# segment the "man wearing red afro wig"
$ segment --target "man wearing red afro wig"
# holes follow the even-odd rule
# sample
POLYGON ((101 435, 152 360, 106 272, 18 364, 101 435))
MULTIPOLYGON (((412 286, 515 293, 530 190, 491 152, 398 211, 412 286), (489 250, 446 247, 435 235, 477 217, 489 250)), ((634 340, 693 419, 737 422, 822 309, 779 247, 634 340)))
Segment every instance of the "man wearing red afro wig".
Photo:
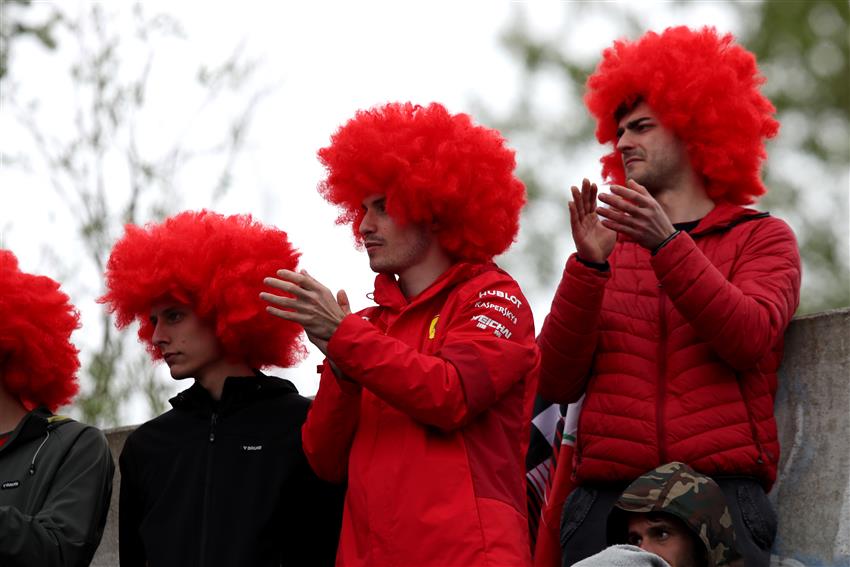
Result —
POLYGON ((70 341, 71 333, 79 327, 79 315, 57 282, 47 277, 21 272, 13 252, 0 249, 0 420, 0 565, 7 567, 80 567, 89 565, 103 534, 111 495, 114 464, 104 435, 97 429, 53 413, 58 407, 69 403, 78 389, 76 374, 79 368, 78 351, 70 341))
POLYGON ((331 565, 333 561, 341 514, 342 491, 324 483, 312 473, 301 449, 300 432, 309 404, 289 381, 262 374, 260 368, 292 365, 302 357, 299 326, 292 324, 273 324, 257 296, 263 285, 263 275, 281 265, 295 269, 299 257, 284 232, 255 222, 250 216, 229 216, 203 211, 181 213, 162 222, 141 227, 130 225, 111 253, 106 272, 106 293, 101 299, 116 316, 119 328, 138 320, 140 338, 155 359, 165 360, 174 379, 194 378, 194 384, 170 400, 171 410, 137 428, 128 438, 119 459, 121 475, 119 541, 121 566, 331 565))
POLYGON ((696 31, 679 27, 645 35, 635 42, 619 41, 603 53, 603 60, 587 82, 586 104, 597 121, 597 139, 613 148, 602 160, 604 177, 611 183, 611 193, 598 196, 607 207, 597 207, 597 186, 586 181, 571 190, 570 221, 577 252, 570 257, 538 341, 543 358, 539 393, 554 402, 573 403, 584 394, 572 475, 579 486, 568 498, 562 516, 563 565, 569 565, 604 548, 604 519, 623 487, 644 472, 671 461, 681 461, 718 482, 727 497, 742 554, 748 566, 768 565, 777 520, 765 496, 775 479, 779 450, 773 406, 785 330, 799 303, 800 259, 794 235, 785 222, 745 206, 765 191, 758 169, 766 155, 764 141, 778 132, 772 104, 758 91, 762 81, 753 55, 711 27, 696 31))
POLYGON ((335 296, 307 273, 281 269, 268 283, 293 297, 265 294, 271 313, 303 325, 309 339, 327 355, 319 390, 302 432, 307 458, 322 479, 348 483, 337 566, 415 565, 420 567, 523 566, 530 564, 524 485, 524 460, 538 360, 531 310, 517 283, 491 261, 493 256, 506 250, 516 235, 520 210, 525 200, 524 186, 514 175, 514 155, 498 132, 473 124, 468 114, 451 114, 441 105, 390 104, 356 113, 318 153, 329 174, 320 189, 325 197, 342 209, 341 221, 352 223, 357 240, 366 248, 372 270, 377 272, 373 307, 352 315, 344 291, 335 296))

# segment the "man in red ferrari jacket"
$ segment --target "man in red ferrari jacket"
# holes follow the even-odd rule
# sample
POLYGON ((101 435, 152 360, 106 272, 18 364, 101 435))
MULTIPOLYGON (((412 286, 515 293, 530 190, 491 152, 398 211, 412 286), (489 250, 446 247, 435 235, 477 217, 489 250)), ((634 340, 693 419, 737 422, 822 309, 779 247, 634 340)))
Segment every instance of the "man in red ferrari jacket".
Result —
POLYGON ((337 566, 415 565, 419 567, 530 566, 524 475, 524 460, 539 357, 529 303, 512 277, 492 263, 492 257, 507 249, 517 234, 520 210, 525 200, 524 185, 514 176, 515 158, 498 132, 473 124, 466 114, 451 115, 439 103, 423 107, 406 103, 358 112, 318 154, 329 173, 320 191, 342 210, 341 221, 352 223, 356 238, 364 245, 375 273, 374 307, 352 315, 344 291, 335 296, 305 272, 281 271, 266 283, 290 295, 263 294, 272 313, 303 325, 310 340, 327 355, 319 389, 303 429, 303 447, 318 476, 348 484, 337 566))
POLYGON ((776 135, 775 109, 759 91, 761 82, 753 55, 711 28, 694 31, 682 27, 646 34, 636 42, 616 41, 587 83, 586 104, 597 121, 597 140, 614 148, 603 160, 603 176, 611 183, 610 194, 600 194, 588 180, 571 190, 570 221, 577 252, 570 257, 538 341, 542 358, 539 392, 550 401, 575 402, 584 394, 572 475, 578 486, 565 502, 561 523, 562 565, 569 565, 604 548, 604 518, 624 487, 641 474, 667 462, 680 461, 717 480, 728 501, 742 554, 748 566, 768 565, 777 519, 765 495, 775 480, 779 451, 773 408, 784 333, 799 301, 800 259, 794 235, 783 221, 744 206, 766 191, 758 173, 765 155, 764 140, 776 135))

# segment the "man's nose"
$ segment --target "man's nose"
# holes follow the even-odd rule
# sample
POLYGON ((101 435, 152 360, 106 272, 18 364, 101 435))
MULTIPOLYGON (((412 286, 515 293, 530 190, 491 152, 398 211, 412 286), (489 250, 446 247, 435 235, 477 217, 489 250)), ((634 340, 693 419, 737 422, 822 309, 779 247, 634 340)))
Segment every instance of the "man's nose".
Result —
POLYGON ((615 147, 621 152, 627 149, 631 149, 633 146, 633 141, 631 136, 628 130, 620 136, 615 147))
POLYGON ((161 324, 158 323, 154 325, 154 331, 151 340, 154 345, 160 347, 163 345, 168 343, 168 337, 166 332, 161 324))
POLYGON ((367 211, 360 222, 358 229, 359 233, 364 236, 374 233, 375 229, 374 220, 371 211, 367 211))

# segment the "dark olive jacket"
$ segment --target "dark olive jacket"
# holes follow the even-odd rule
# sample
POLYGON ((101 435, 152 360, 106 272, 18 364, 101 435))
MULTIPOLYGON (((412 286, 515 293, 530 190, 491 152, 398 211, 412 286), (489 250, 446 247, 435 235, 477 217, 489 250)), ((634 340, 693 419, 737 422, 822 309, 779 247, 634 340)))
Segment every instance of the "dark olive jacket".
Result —
POLYGON ((114 465, 104 434, 97 429, 39 408, 27 414, 0 450, 0 564, 4 567, 73 567, 89 565, 101 539, 110 502, 114 465))

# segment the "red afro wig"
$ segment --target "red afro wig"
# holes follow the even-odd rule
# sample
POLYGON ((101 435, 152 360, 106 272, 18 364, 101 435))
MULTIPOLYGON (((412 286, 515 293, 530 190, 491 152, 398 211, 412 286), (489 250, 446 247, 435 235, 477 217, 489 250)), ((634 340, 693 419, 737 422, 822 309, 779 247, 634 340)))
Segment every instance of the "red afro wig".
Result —
POLYGON ((136 319, 140 324, 139 337, 155 360, 162 355, 152 342, 153 326, 149 320, 151 306, 163 298, 171 298, 191 306, 197 315, 212 326, 227 358, 246 363, 255 368, 274 366, 288 367, 300 360, 306 352, 300 339, 301 327, 269 316, 258 294, 266 289, 262 281, 280 269, 296 270, 300 254, 292 247, 285 232, 261 224, 248 215, 223 216, 209 211, 180 213, 158 224, 152 223, 142 227, 127 224, 124 236, 115 244, 108 262, 106 274, 106 293, 99 300, 116 316, 118 328, 124 328, 136 319))
POLYGON ((361 205, 364 198, 376 194, 386 195, 386 210, 398 223, 437 223, 439 244, 455 259, 487 260, 508 249, 518 232, 520 211, 525 202, 525 187, 514 174, 515 162, 514 151, 505 147, 505 141, 498 131, 475 125, 468 114, 450 114, 443 105, 433 103, 425 107, 408 103, 391 103, 377 108, 360 111, 332 136, 330 145, 319 150, 318 155, 327 172, 327 177, 319 186, 320 193, 329 201, 343 209, 337 223, 351 223, 356 241, 360 242, 359 226, 363 217, 361 205))
MULTIPOLYGON (((683 27, 673 27, 660 34, 649 32, 635 42, 619 41, 603 52, 603 58, 596 70, 587 80, 586 106, 597 121, 596 135, 599 142, 616 144, 617 121, 614 116, 620 106, 641 99, 650 106, 664 126, 670 129, 685 143, 692 166, 703 178, 709 197, 716 201, 726 201, 736 204, 749 204, 766 191, 760 176, 760 166, 766 155, 764 140, 777 135, 779 124, 773 117, 775 108, 759 89, 765 80, 758 72, 754 55, 735 43, 731 33, 720 36, 712 26, 696 31, 683 27)), ((603 177, 608 181, 623 185, 625 177, 621 156, 616 149, 601 159, 603 177)))
POLYGON ((45 276, 33 275, 19 271, 17 259, 12 252, 0 249, 0 281, 3 289, 0 295, 0 369, 5 390, 17 396, 28 409, 43 405, 54 411, 60 406, 68 404, 79 389, 76 374, 80 366, 77 349, 70 341, 71 332, 80 327, 79 314, 57 282, 45 276))

